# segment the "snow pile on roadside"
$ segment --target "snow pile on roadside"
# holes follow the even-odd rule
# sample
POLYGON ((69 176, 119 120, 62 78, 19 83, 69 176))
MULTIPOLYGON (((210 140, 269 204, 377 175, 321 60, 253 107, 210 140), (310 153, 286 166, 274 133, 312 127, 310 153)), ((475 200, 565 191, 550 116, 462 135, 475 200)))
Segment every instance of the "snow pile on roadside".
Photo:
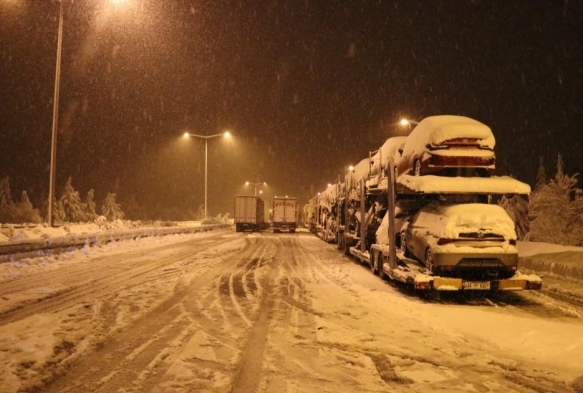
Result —
POLYGON ((518 242, 519 258, 519 269, 525 268, 530 270, 535 271, 539 274, 548 274, 580 280, 583 280, 583 247, 567 246, 538 242, 518 242))
MULTIPOLYGON (((168 223, 156 222, 145 224, 139 221, 117 220, 112 222, 105 219, 105 217, 100 217, 92 223, 81 223, 67 224, 56 227, 51 227, 47 224, 33 225, 25 225, 21 226, 17 225, 6 224, 0 227, 0 245, 18 243, 25 241, 46 240, 71 236, 91 235, 113 231, 139 229, 158 228, 170 225, 168 223)), ((188 222, 189 226, 200 225, 200 222, 193 222, 188 222)), ((173 226, 184 226, 184 223, 172 223, 173 226)))

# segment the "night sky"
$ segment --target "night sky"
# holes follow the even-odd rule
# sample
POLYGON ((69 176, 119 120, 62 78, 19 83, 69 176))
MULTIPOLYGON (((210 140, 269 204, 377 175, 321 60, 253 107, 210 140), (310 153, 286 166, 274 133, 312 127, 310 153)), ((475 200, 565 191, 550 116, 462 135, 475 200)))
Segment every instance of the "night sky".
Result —
MULTIPOLYGON (((541 156, 549 174, 554 175, 558 152, 563 156, 566 174, 583 173, 583 1, 536 1, 434 0, 314 1, 127 0, 124 6, 114 6, 105 0, 65 0, 57 164, 57 197, 70 177, 83 198, 92 187, 99 203, 107 192, 116 192, 123 209, 140 209, 143 218, 187 219, 185 211, 198 209, 204 202, 204 139, 182 139, 183 131, 208 135, 230 130, 233 139, 208 139, 209 215, 232 213, 233 195, 254 193, 244 182, 268 182, 264 199, 270 203, 273 195, 297 196, 302 204, 337 178, 347 165, 355 164, 390 137, 406 133, 397 123, 402 116, 417 120, 433 115, 448 114, 472 117, 490 126, 496 137, 497 175, 511 175, 534 186, 541 156)), ((14 199, 25 189, 34 205, 41 208, 48 195, 55 66, 57 46, 58 4, 48 0, 0 0, 0 177, 9 176, 14 199)))

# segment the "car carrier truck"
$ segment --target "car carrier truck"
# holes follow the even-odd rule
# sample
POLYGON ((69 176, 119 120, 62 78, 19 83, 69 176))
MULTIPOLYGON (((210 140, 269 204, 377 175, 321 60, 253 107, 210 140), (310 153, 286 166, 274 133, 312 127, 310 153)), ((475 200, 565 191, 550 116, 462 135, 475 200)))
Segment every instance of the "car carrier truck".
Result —
MULTIPOLYGON (((319 192, 316 203, 311 205, 318 230, 316 234, 329 242, 336 242, 338 249, 368 265, 373 273, 405 284, 415 290, 429 291, 500 290, 540 290, 543 282, 539 276, 532 274, 526 275, 516 271, 500 273, 500 269, 478 255, 474 258, 468 258, 450 270, 438 270, 413 257, 401 243, 401 229, 405 223, 431 201, 450 200, 487 204, 501 195, 530 194, 530 186, 507 176, 477 177, 441 176, 416 176, 405 174, 395 177, 395 156, 391 154, 381 157, 375 157, 379 149, 348 172, 336 185, 337 195, 330 199, 330 192, 319 192), (330 222, 335 223, 331 233, 325 229, 330 222), (378 162, 381 158, 384 164, 378 170, 378 162)), ((487 240, 478 233, 476 241, 487 240)), ((505 247, 515 247, 506 240, 505 247)))
POLYGON ((234 221, 237 232, 248 231, 259 231, 263 228, 265 221, 264 201, 260 198, 256 196, 242 195, 237 195, 234 200, 234 221))
POLYGON ((272 216, 273 232, 278 233, 283 231, 287 231, 293 234, 296 230, 298 225, 298 202, 296 197, 279 197, 275 196, 273 200, 272 216))

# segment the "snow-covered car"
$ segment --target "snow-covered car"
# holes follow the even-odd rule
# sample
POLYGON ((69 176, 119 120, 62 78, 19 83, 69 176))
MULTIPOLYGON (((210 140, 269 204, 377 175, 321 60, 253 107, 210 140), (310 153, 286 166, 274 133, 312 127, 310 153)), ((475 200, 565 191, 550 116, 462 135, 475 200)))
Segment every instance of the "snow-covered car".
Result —
POLYGON ((380 149, 372 153, 370 160, 370 177, 379 176, 383 176, 382 170, 388 163, 391 156, 395 161, 400 154, 399 151, 401 151, 407 140, 407 136, 396 136, 388 139, 383 144, 380 149))
POLYGON ((425 265, 428 272, 440 276, 479 280, 490 280, 510 278, 516 273, 518 261, 518 251, 516 247, 516 239, 515 224, 502 207, 498 205, 481 203, 469 203, 446 205, 439 201, 432 201, 409 219, 401 228, 401 250, 405 256, 415 258, 425 265))
POLYGON ((487 177, 495 171, 495 155, 494 151, 495 139, 491 129, 486 125, 473 119, 464 116, 442 115, 428 117, 422 120, 412 131, 408 136, 394 170, 396 175, 406 174, 417 175, 433 174, 463 176, 478 176, 487 177))

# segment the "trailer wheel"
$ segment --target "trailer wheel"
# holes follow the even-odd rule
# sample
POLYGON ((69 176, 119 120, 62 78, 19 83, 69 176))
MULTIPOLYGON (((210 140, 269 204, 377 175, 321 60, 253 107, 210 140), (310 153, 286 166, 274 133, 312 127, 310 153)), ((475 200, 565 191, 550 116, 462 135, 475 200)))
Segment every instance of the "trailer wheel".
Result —
POLYGON ((385 280, 387 279, 387 275, 385 273, 383 269, 384 261, 384 257, 382 253, 378 253, 378 257, 376 258, 378 274, 379 278, 383 279, 381 280, 385 280))
POLYGON ((370 253, 370 261, 369 259, 370 264, 370 268, 373 275, 376 275, 377 271, 377 267, 376 256, 377 255, 374 251, 370 253))
POLYGON ((406 240, 406 236, 404 232, 402 232, 401 235, 400 247, 402 252, 405 257, 409 258, 411 254, 410 253, 407 247, 406 240))
POLYGON ((425 255, 425 264, 427 271, 431 274, 433 274, 433 268, 434 270, 433 258, 432 253, 430 249, 427 249, 425 255))
POLYGON ((422 173, 421 168, 421 164, 419 159, 416 159, 414 163, 414 175, 417 176, 421 176, 422 173))
POLYGON ((398 168, 396 167, 394 167, 393 173, 394 179, 393 177, 393 182, 395 186, 395 191, 397 187, 398 170, 398 168))

